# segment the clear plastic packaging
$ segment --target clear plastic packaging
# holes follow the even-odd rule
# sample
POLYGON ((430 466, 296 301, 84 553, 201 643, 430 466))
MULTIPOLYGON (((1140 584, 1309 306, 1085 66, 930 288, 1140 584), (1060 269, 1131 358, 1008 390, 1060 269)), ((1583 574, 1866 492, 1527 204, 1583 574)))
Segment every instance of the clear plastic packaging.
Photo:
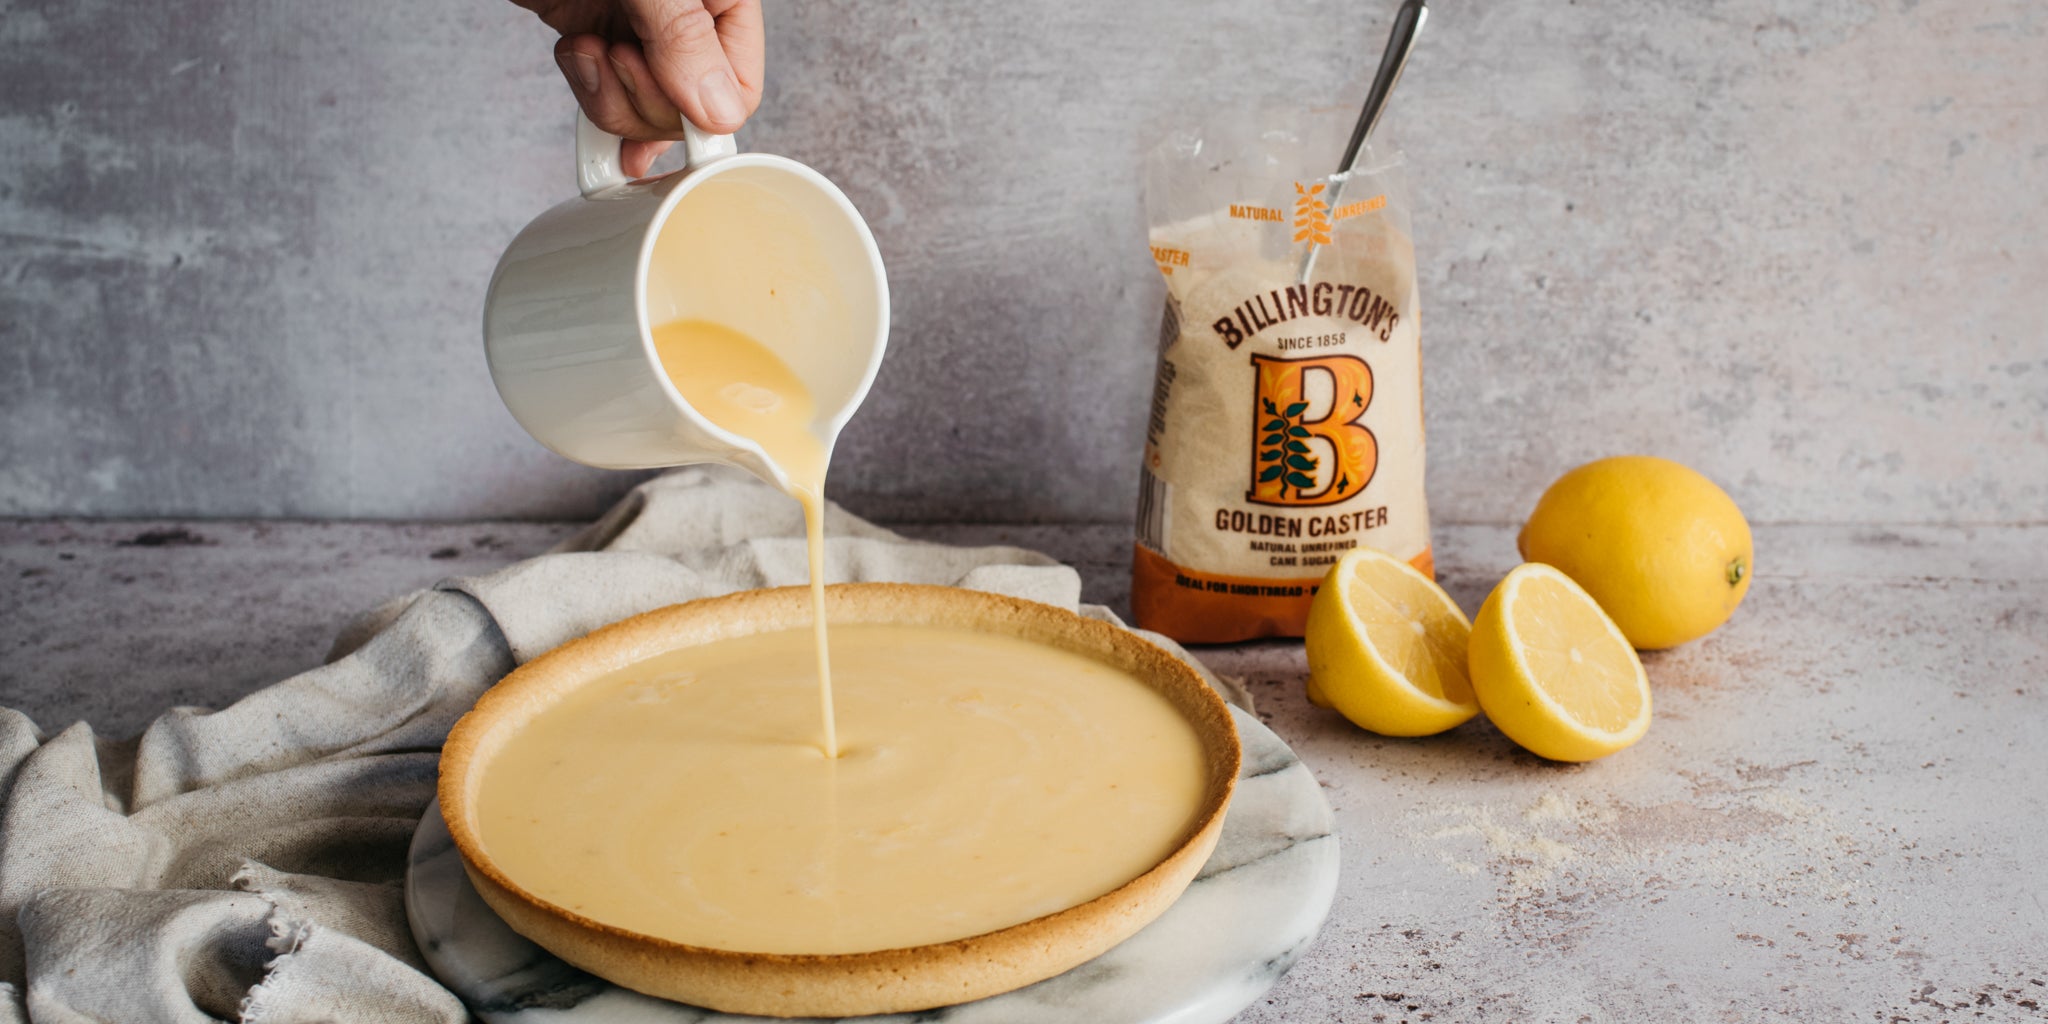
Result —
POLYGON ((1350 175, 1332 175, 1348 125, 1342 111, 1232 115, 1170 138, 1148 155, 1146 197, 1152 253, 1168 289, 1141 479, 1132 597, 1136 624, 1188 643, 1301 635, 1311 596, 1328 568, 1351 546, 1370 545, 1433 572, 1424 478, 1419 309, 1406 180, 1398 153, 1365 152, 1350 175))

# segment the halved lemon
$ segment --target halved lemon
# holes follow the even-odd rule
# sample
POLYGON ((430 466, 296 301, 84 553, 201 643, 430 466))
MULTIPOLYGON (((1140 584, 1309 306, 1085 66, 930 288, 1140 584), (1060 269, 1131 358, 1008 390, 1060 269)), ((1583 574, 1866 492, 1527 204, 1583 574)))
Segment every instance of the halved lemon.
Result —
POLYGON ((1526 563, 1509 572, 1485 602, 1471 630, 1469 668, 1472 688, 1490 720, 1506 735, 1535 754, 1559 761, 1588 761, 1633 745, 1647 730, 1651 717, 1651 698, 1645 673, 1633 647, 1598 603, 1564 573, 1544 563, 1526 563))
POLYGON ((1467 721, 1479 712, 1465 668, 1471 623, 1441 587, 1406 562, 1374 550, 1359 548, 1348 552, 1333 566, 1313 599, 1303 636, 1310 672, 1307 687, 1310 701, 1334 709, 1364 729, 1391 736, 1418 736, 1439 733, 1467 721))

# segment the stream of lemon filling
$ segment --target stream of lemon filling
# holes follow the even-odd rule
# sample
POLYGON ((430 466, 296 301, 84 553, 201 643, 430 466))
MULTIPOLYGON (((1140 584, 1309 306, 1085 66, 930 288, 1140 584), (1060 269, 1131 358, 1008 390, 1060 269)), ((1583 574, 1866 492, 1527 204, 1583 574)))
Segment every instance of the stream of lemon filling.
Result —
POLYGON ((933 627, 859 624, 833 630, 840 757, 827 759, 815 743, 816 679, 802 631, 760 634, 670 652, 587 683, 535 718, 493 756, 476 799, 481 841, 507 875, 536 896, 597 921, 674 941, 747 953, 850 953, 942 942, 991 931, 1085 902, 1136 878, 1178 847, 1198 810, 1208 774, 1194 727, 1163 697, 1135 678, 1092 658, 1002 635, 933 627))
POLYGON ((823 493, 830 447, 816 418, 816 403, 797 373, 764 345, 741 331, 698 318, 660 324, 651 333, 663 370, 686 401, 715 425, 755 442, 786 477, 791 495, 800 503, 804 516, 813 618, 817 692, 822 719, 821 748, 828 758, 839 754, 824 598, 823 535, 823 493))

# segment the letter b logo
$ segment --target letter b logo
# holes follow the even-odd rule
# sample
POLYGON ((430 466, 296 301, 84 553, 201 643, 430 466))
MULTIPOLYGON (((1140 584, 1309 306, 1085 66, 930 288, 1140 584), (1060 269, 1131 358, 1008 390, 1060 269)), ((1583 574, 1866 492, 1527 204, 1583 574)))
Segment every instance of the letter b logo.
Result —
POLYGON ((1333 504, 1359 494, 1371 480, 1377 466, 1377 443, 1372 431, 1358 423, 1371 403, 1374 382, 1369 366, 1357 356, 1341 355, 1296 359, 1251 355, 1255 381, 1251 474, 1252 485, 1246 500, 1266 505, 1309 506, 1333 504))

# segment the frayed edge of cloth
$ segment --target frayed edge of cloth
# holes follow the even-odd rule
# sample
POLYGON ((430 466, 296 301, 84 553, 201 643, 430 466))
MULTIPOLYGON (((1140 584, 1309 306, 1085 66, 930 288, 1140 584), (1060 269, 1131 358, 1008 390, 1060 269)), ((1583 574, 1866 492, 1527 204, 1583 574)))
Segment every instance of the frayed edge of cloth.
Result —
POLYGON ((238 1008, 241 1024, 260 1024, 270 1014, 274 990, 272 985, 289 959, 301 949, 316 927, 313 923, 292 918, 284 911, 275 898, 255 885, 253 878, 254 862, 246 862, 228 881, 234 889, 252 893, 270 904, 272 909, 267 921, 271 934, 266 943, 267 948, 276 955, 263 965, 264 977, 244 995, 238 1008))

